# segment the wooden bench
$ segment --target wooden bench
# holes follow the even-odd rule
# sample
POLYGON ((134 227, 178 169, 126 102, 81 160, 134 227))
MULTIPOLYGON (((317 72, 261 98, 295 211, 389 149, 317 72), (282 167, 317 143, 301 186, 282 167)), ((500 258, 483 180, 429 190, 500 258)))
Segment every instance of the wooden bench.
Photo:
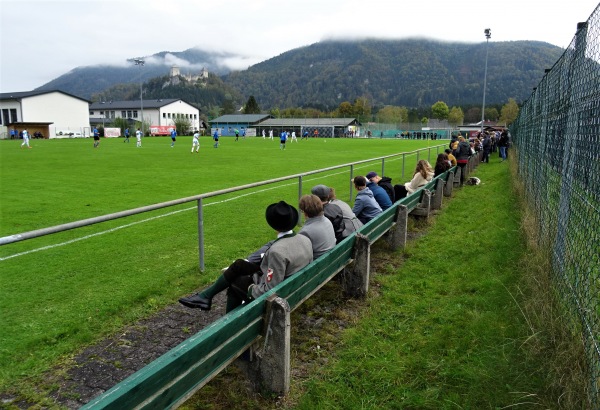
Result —
POLYGON ((408 215, 423 213, 419 209, 425 209, 429 212, 432 195, 436 207, 441 207, 441 196, 450 196, 455 177, 455 166, 412 194, 402 199, 338 244, 333 249, 257 299, 236 309, 222 317, 109 390, 93 399, 81 408, 92 409, 174 408, 180 405, 241 355, 249 352, 250 360, 243 363, 248 376, 259 389, 284 394, 288 392, 290 385, 290 313, 343 270, 342 283, 344 294, 350 297, 363 297, 367 295, 370 272, 370 245, 385 235, 391 248, 397 249, 406 245, 408 215))

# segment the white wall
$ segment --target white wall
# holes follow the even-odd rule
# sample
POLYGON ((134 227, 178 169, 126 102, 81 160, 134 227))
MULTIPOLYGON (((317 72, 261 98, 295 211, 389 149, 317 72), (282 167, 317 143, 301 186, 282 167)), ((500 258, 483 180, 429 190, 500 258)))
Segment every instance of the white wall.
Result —
POLYGON ((172 125, 175 123, 173 121, 177 114, 188 115, 192 130, 193 129, 199 129, 200 119, 200 113, 198 109, 183 101, 179 100, 167 105, 161 107, 160 112, 160 122, 152 123, 155 125, 172 125), (166 114, 167 118, 163 118, 163 113, 166 114), (168 114, 171 114, 171 118, 168 118, 168 114))
POLYGON ((90 127, 89 120, 89 106, 86 101, 57 92, 50 93, 24 98, 22 101, 22 116, 21 121, 26 122, 49 122, 53 123, 49 126, 50 138, 55 138, 59 137, 58 132, 70 132, 84 134, 84 130, 90 127))

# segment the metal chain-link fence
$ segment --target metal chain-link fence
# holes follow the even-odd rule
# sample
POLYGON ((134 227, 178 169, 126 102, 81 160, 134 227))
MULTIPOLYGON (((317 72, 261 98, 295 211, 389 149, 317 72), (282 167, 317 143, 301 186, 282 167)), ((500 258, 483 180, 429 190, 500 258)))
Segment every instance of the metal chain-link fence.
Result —
POLYGON ((517 119, 510 129, 518 154, 519 173, 524 183, 527 194, 539 220, 540 244, 550 247, 554 282, 557 290, 571 316, 581 323, 587 363, 590 371, 590 401, 593 408, 600 408, 600 150, 600 6, 598 6, 586 23, 578 23, 576 35, 561 57, 545 75, 531 96, 524 104, 517 119))

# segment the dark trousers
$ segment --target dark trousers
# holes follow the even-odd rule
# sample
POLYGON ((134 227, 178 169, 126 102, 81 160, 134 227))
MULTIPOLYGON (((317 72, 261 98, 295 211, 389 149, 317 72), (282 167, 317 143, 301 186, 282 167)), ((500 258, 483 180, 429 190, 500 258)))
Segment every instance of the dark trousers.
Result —
POLYGON ((406 197, 408 194, 408 192, 403 184, 398 184, 394 185, 394 196, 396 201, 406 197))
POLYGON ((260 269, 260 265, 241 259, 236 259, 225 271, 223 275, 229 284, 227 295, 227 306, 226 311, 228 312, 236 308, 244 302, 249 302, 250 300, 247 295, 248 287, 254 283, 253 276, 256 273, 261 273, 260 269))
POLYGON ((490 150, 488 149, 489 150, 484 149, 483 151, 482 162, 489 163, 489 158, 490 150))

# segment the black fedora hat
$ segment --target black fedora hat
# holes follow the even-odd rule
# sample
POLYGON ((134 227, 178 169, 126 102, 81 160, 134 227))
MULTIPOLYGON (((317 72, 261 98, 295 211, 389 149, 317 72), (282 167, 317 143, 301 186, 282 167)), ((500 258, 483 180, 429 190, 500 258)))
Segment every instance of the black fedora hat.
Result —
POLYGON ((299 214, 296 208, 288 204, 284 201, 280 201, 280 202, 269 205, 266 210, 266 219, 268 224, 274 229, 280 232, 285 232, 293 229, 297 225, 299 218, 299 214))

